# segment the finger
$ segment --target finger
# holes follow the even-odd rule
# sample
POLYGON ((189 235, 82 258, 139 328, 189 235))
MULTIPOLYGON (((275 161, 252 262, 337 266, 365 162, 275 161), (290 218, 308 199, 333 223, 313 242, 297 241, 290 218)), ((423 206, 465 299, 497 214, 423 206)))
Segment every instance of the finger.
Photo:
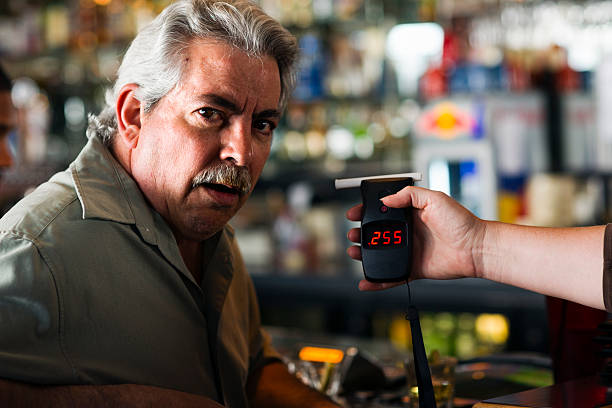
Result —
POLYGON ((407 186, 395 194, 390 195, 383 198, 380 200, 387 206, 394 208, 400 208, 411 207, 419 209, 422 209, 426 207, 433 195, 438 194, 443 194, 438 191, 435 191, 419 187, 411 186, 407 186))
POLYGON ((346 216, 349 220, 354 221, 361 221, 362 217, 363 210, 363 206, 362 204, 358 204, 351 208, 347 211, 346 216))
POLYGON ((362 260, 361 247, 359 246, 352 246, 348 248, 347 249, 347 254, 353 259, 358 260, 362 260))
POLYGON ((358 243, 361 241, 361 229, 359 228, 353 228, 348 232, 347 236, 349 240, 353 242, 358 243))
POLYGON ((372 282, 365 280, 360 280, 358 287, 360 291, 375 291, 387 289, 398 286, 404 284, 404 282, 390 282, 378 283, 372 282))

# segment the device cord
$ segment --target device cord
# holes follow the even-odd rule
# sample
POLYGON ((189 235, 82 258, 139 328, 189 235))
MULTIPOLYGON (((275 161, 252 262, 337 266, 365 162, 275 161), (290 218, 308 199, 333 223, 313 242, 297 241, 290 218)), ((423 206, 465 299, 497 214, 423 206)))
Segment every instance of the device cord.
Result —
POLYGON ((406 281, 408 292, 408 298, 409 302, 406 315, 406 320, 409 320, 411 329, 414 361, 418 390, 419 402, 419 408, 436 408, 436 404, 431 375, 427 358, 421 329, 419 317, 417 308, 413 305, 411 295, 409 282, 406 281))

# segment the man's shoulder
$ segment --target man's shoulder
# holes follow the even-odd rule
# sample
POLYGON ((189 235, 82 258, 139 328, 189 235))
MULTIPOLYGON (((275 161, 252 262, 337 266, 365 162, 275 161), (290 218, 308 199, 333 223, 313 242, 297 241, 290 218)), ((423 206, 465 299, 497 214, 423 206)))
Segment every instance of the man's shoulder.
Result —
POLYGON ((67 172, 61 172, 52 177, 49 181, 42 184, 12 207, 0 220, 0 234, 19 236, 28 239, 35 239, 61 216, 71 218, 78 217, 81 211, 81 207, 75 190, 67 172))

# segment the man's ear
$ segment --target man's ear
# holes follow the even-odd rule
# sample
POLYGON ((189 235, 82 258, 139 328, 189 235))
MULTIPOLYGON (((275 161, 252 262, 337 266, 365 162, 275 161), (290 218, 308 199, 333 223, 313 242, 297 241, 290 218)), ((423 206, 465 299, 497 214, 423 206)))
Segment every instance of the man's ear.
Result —
POLYGON ((141 126, 141 103, 137 98, 135 94, 138 85, 133 83, 125 85, 120 89, 116 104, 116 112, 118 131, 118 142, 124 144, 128 149, 132 149, 136 147, 138 142, 141 126))

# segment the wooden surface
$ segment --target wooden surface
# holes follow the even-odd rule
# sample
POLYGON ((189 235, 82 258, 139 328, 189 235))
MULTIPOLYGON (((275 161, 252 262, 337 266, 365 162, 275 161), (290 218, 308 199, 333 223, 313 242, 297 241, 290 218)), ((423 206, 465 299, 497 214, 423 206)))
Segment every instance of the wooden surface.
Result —
POLYGON ((549 407, 554 408, 587 407, 612 407, 612 392, 607 393, 607 388, 599 383, 599 377, 591 377, 583 379, 569 381, 563 383, 485 400, 474 405, 474 408, 500 408, 519 407, 540 408, 549 407))

